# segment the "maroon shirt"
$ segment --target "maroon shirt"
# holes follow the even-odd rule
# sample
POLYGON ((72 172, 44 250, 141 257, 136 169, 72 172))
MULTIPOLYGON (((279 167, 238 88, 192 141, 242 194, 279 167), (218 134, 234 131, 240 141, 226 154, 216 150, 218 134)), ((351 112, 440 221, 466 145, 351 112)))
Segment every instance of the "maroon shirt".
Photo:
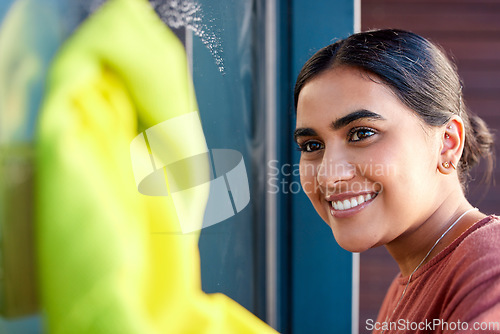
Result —
POLYGON ((489 216, 476 223, 442 251, 415 272, 405 294, 396 311, 392 313, 408 281, 408 277, 397 276, 390 286, 383 303, 376 322, 368 320, 365 327, 375 333, 382 333, 385 327, 385 334, 394 333, 478 333, 500 333, 500 217, 489 216))

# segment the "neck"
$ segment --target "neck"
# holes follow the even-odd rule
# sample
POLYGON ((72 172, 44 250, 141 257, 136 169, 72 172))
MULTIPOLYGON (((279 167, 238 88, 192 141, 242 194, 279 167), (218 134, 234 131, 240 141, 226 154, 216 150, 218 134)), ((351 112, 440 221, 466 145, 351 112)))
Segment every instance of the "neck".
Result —
MULTIPOLYGON (((407 231, 385 246, 398 264, 402 275, 406 276, 410 275, 426 256, 436 242, 457 219, 465 212, 473 208, 460 190, 451 193, 422 223, 416 222, 412 229, 407 231)), ((446 233, 422 264, 423 265, 454 241, 457 237, 471 226, 478 220, 486 216, 476 211, 469 212, 459 220, 453 228, 446 233)))

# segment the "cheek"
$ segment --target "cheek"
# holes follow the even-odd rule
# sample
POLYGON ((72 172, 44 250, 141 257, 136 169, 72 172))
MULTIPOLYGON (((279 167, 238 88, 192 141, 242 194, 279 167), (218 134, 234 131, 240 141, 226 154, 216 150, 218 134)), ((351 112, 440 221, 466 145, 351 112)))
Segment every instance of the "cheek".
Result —
POLYGON ((313 194, 317 191, 317 177, 316 179, 317 172, 317 168, 316 164, 301 159, 299 166, 300 175, 300 179, 302 187, 305 193, 309 196, 313 194))
POLYGON ((410 207, 414 207, 425 201, 428 193, 425 189, 432 180, 430 173, 430 165, 422 162, 429 160, 429 153, 423 148, 418 145, 405 146, 401 145, 393 146, 389 149, 386 145, 386 149, 373 152, 372 157, 375 157, 370 166, 372 170, 370 177, 372 181, 377 182, 384 194, 383 198, 387 206, 401 208, 395 211, 401 214, 410 207))
POLYGON ((398 152, 388 147, 378 148, 369 151, 368 149, 363 155, 362 158, 358 160, 357 165, 358 172, 361 177, 360 180, 366 182, 364 190, 365 189, 373 190, 377 192, 385 192, 387 196, 389 193, 399 193, 398 188, 403 187, 405 177, 407 176, 406 169, 406 163, 405 158, 398 152))
POLYGON ((373 180, 380 179, 385 179, 397 176, 403 164, 393 150, 384 148, 365 149, 358 157, 356 164, 357 169, 360 176, 364 176, 373 180))

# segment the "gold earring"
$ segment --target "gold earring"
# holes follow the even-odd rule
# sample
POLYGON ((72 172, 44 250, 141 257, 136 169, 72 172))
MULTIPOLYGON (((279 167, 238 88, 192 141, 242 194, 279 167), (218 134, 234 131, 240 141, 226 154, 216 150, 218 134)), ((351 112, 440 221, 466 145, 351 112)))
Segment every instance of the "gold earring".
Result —
POLYGON ((442 166, 445 168, 449 168, 450 166, 449 162, 445 161, 447 162, 442 163, 442 166))

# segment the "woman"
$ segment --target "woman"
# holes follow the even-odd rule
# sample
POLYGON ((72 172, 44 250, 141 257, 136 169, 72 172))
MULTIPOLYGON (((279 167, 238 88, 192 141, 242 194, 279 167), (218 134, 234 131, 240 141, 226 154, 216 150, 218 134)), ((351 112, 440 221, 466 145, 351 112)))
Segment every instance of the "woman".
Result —
POLYGON ((493 137, 481 119, 468 113, 463 101, 461 83, 454 66, 439 48, 420 36, 402 30, 380 30, 356 34, 319 50, 302 68, 295 85, 295 105, 297 112, 295 139, 301 151, 301 185, 318 213, 331 228, 338 243, 347 251, 358 252, 384 245, 398 264, 401 272, 391 285, 381 308, 377 322, 367 323, 367 327, 375 333, 435 333, 480 332, 488 324, 491 332, 500 333, 500 221, 498 217, 485 215, 469 203, 464 194, 470 169, 483 157, 487 160, 489 175, 493 165, 493 137))

